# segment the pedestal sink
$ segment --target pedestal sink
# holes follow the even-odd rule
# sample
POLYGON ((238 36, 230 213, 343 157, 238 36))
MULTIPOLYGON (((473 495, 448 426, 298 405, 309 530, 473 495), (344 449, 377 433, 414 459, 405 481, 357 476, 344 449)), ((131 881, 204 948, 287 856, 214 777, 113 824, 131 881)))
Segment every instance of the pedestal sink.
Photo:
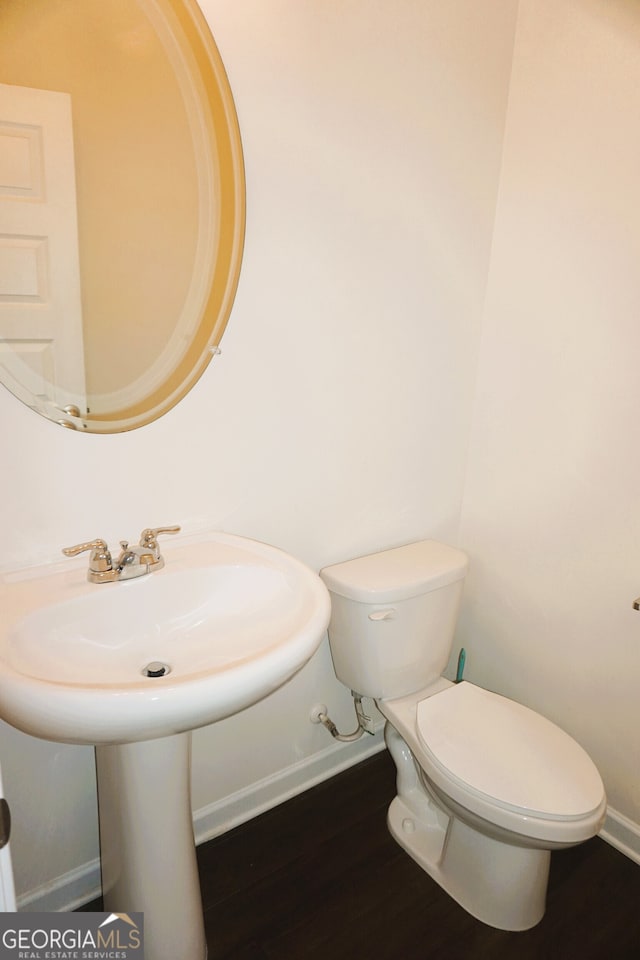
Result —
POLYGON ((145 913, 145 960, 204 960, 206 949, 190 807, 189 780, 191 730, 232 715, 272 693, 301 668, 315 652, 328 625, 330 607, 328 592, 316 574, 288 554, 262 543, 222 532, 185 538, 165 548, 165 568, 140 578, 112 584, 88 584, 80 561, 5 574, 0 583, 0 717, 18 729, 43 739, 96 746, 103 887, 106 911, 145 913))

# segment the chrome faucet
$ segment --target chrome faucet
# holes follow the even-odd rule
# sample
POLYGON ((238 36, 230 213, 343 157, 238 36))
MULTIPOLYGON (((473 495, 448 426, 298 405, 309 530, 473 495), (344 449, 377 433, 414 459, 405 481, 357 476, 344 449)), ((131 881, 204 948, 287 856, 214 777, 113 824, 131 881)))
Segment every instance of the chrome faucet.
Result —
POLYGON ((130 547, 128 541, 120 541, 121 552, 114 562, 106 542, 102 538, 62 549, 63 554, 72 557, 84 551, 90 551, 89 566, 87 578, 92 583, 112 582, 140 577, 164 567, 164 559, 161 554, 157 538, 160 534, 180 532, 180 526, 168 526, 170 527, 145 528, 142 532, 138 546, 130 547))

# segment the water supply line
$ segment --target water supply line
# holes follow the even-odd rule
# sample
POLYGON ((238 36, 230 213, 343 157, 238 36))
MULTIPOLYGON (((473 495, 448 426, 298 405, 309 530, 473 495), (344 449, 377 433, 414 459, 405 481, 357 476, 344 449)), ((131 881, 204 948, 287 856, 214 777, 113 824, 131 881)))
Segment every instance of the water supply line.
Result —
POLYGON ((351 742, 360 738, 364 732, 374 736, 374 731, 367 726, 371 723, 371 718, 365 714, 362 705, 362 696, 354 691, 350 691, 354 701, 354 706, 358 725, 355 731, 350 734, 341 734, 334 723, 327 714, 327 707, 323 704, 318 704, 312 708, 310 715, 311 722, 323 724, 330 733, 334 739, 343 742, 351 742))

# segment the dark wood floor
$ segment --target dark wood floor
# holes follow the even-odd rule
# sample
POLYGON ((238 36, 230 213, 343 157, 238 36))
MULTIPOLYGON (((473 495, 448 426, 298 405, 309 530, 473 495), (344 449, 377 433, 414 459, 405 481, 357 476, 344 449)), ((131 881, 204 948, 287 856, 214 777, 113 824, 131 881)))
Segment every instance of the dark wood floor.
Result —
POLYGON ((578 847, 553 853, 546 915, 535 929, 520 934, 495 930, 473 919, 447 896, 395 843, 386 829, 386 809, 394 794, 394 767, 386 751, 370 759, 232 831, 197 848, 210 960, 416 960, 636 960, 640 960, 640 867, 598 838, 578 847))

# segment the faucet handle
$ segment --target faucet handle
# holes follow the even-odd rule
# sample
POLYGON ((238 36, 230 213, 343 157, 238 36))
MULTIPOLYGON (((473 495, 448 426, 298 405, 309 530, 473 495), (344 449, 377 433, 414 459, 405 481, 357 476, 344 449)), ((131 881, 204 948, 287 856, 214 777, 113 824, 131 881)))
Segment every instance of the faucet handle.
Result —
POLYGON ((101 572, 112 570, 112 559, 106 542, 99 538, 88 542, 65 548, 62 551, 65 556, 72 557, 86 551, 91 551, 89 566, 90 571, 101 572))
POLYGON ((172 526, 151 528, 145 528, 140 535, 139 548, 143 548, 149 551, 149 561, 153 564, 156 569, 164 562, 161 556, 157 538, 161 534, 169 533, 174 534, 179 532, 181 527, 177 525, 172 526))
POLYGON ((174 534, 180 532, 181 528, 179 525, 153 528, 145 528, 142 532, 140 538, 140 546, 147 546, 151 548, 155 547, 158 535, 168 533, 174 534))

